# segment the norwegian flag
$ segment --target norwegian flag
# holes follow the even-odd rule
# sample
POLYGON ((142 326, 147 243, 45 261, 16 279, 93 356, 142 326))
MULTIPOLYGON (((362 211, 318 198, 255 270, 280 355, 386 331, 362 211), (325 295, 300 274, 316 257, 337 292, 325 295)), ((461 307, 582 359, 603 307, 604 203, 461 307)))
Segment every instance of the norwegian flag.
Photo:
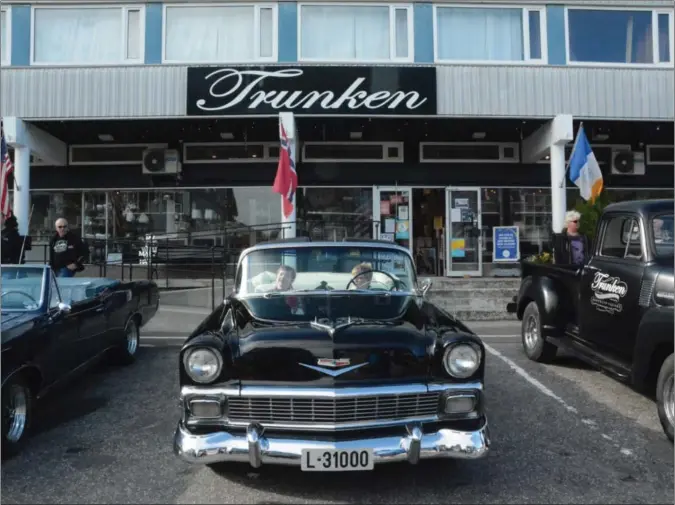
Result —
POLYGON ((280 124, 281 149, 280 150, 278 167, 273 187, 273 191, 281 195, 283 204, 282 207, 284 217, 288 218, 293 213, 294 207, 294 199, 298 183, 297 173, 289 141, 283 124, 280 124))
POLYGON ((0 180, 0 210, 3 219, 9 217, 11 214, 11 207, 9 199, 9 176, 14 172, 14 167, 9 155, 4 132, 4 126, 0 120, 0 135, 1 139, 0 154, 1 165, 0 180))

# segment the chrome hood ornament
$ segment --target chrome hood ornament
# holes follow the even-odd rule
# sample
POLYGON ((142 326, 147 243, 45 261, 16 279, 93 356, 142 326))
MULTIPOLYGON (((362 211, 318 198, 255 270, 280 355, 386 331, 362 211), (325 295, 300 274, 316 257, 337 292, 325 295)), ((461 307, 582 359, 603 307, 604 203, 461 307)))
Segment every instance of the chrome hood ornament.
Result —
POLYGON ((335 370, 320 366, 310 365, 303 363, 298 363, 299 365, 333 377, 339 376, 362 367, 368 364, 367 362, 349 366, 350 360, 348 359, 335 359, 319 358, 318 363, 332 368, 339 367, 346 367, 335 370))
POLYGON ((359 321, 350 319, 352 317, 348 317, 347 321, 343 323, 339 324, 332 322, 325 323, 319 322, 318 318, 310 322, 310 326, 315 329, 325 331, 328 333, 331 338, 333 338, 336 332, 347 328, 359 322, 359 321))

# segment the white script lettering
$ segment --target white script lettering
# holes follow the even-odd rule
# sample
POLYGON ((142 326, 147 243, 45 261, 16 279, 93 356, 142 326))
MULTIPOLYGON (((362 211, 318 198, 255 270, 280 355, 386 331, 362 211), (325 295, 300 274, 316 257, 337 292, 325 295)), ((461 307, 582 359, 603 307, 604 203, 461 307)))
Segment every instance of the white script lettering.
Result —
POLYGON ((411 110, 416 110, 428 100, 415 91, 392 91, 380 90, 370 94, 361 88, 367 78, 359 77, 342 92, 324 91, 299 91, 279 90, 271 91, 253 90, 266 80, 295 78, 303 75, 303 69, 281 69, 273 71, 255 70, 239 70, 227 68, 215 70, 204 78, 208 82, 214 79, 209 88, 209 95, 217 104, 207 107, 207 100, 203 98, 196 101, 197 107, 205 111, 221 111, 249 101, 247 109, 254 109, 264 103, 276 110, 306 110, 318 105, 326 111, 335 110, 345 107, 351 110, 363 108, 373 110, 384 108, 393 110, 402 105, 411 110), (254 77, 248 84, 244 84, 244 76, 254 77))
POLYGON ((597 272, 594 277, 591 287, 594 291, 600 291, 605 293, 609 293, 617 295, 621 297, 625 296, 627 292, 627 285, 616 277, 610 277, 607 273, 597 272))

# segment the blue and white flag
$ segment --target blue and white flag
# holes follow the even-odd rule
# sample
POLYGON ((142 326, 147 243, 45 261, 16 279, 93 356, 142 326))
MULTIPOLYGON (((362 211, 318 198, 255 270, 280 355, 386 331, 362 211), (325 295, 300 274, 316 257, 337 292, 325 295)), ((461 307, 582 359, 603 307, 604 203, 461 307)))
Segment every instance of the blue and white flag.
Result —
POLYGON ((602 173, 596 158, 587 139, 583 126, 581 126, 577 134, 577 138, 572 152, 570 157, 569 168, 569 172, 570 180, 580 189, 580 193, 584 200, 593 202, 600 194, 603 189, 603 178, 602 173))

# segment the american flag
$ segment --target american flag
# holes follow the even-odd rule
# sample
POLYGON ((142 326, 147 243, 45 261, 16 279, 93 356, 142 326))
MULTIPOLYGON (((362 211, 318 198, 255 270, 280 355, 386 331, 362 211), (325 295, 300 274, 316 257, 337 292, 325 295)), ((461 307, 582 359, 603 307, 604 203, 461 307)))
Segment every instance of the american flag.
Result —
POLYGON ((294 198, 298 184, 298 179, 295 165, 295 161, 291 151, 291 148, 283 123, 280 126, 281 145, 278 168, 273 187, 273 191, 281 195, 283 204, 283 215, 287 218, 291 215, 294 209, 294 198))
POLYGON ((9 199, 9 176, 14 172, 14 167, 9 155, 4 132, 4 126, 0 120, 0 134, 1 138, 0 155, 1 164, 0 185, 0 210, 3 218, 9 217, 11 213, 11 207, 9 199))

